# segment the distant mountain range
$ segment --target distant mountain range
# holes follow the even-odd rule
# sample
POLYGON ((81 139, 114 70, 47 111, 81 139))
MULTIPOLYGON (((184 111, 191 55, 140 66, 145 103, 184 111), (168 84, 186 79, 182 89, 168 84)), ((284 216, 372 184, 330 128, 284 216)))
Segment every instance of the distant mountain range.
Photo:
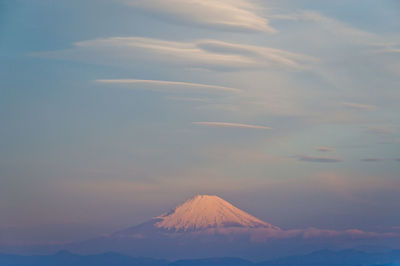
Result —
MULTIPOLYGON (((271 260, 280 257, 285 257, 287 261, 278 260, 265 265, 292 265, 290 260, 295 260, 298 264, 303 258, 287 257, 291 255, 310 253, 315 260, 324 260, 332 253, 311 253, 315 250, 326 249, 338 250, 343 249, 352 249, 367 244, 371 246, 396 248, 400 246, 400 237, 394 233, 383 233, 367 232, 356 229, 341 231, 319 229, 315 228, 286 230, 257 218, 243 211, 217 196, 209 195, 199 195, 190 199, 173 209, 138 225, 115 232, 109 235, 90 239, 85 241, 56 245, 9 247, 0 247, 0 252, 7 254, 11 253, 24 254, 46 254, 53 253, 57 255, 41 257, 7 257, 17 259, 52 260, 63 256, 70 260, 78 260, 88 264, 91 259, 96 260, 101 256, 106 262, 119 261, 118 265, 124 265, 125 260, 132 265, 147 265, 145 261, 135 264, 133 257, 164 258, 175 263, 171 265, 215 265, 213 264, 200 264, 204 262, 211 263, 218 261, 217 265, 253 265, 248 261, 227 258, 237 257, 253 261, 271 260), (78 254, 103 254, 95 256, 80 256, 69 253, 56 253, 59 249, 78 254), (203 261, 197 259, 206 257, 225 258, 212 260, 208 259, 203 261), (178 259, 196 259, 192 261, 175 261, 178 259), (117 254, 126 254, 132 257, 127 257, 117 254)), ((155 261, 149 260, 150 265, 165 265, 165 261, 155 261)), ((345 255, 333 253, 331 262, 338 256, 345 255)), ((354 251, 348 258, 356 257, 358 253, 354 251)), ((388 262, 373 259, 378 263, 388 262)), ((325 261, 322 265, 329 265, 325 261)), ((367 256, 362 253, 361 257, 367 256)))
POLYGON ((102 266, 100 265, 108 266, 112 265, 125 266, 290 266, 294 265, 299 266, 355 266, 359 265, 370 266, 400 266, 400 250, 393 251, 385 253, 368 253, 355 250, 332 251, 328 250, 322 250, 307 254, 287 257, 270 261, 254 262, 238 258, 213 258, 199 259, 171 261, 156 259, 140 258, 136 258, 116 253, 106 253, 94 255, 78 255, 63 251, 50 255, 23 256, 17 255, 0 255, 0 265, 5 266, 17 266, 21 265, 40 266, 102 266))

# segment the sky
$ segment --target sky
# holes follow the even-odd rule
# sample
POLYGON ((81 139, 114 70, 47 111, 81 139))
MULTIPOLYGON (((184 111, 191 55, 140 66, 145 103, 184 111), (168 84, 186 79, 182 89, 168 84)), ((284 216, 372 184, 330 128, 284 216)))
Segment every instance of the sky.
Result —
POLYGON ((62 1, 40 0, 1 0, 0 6, 0 230, 18 232, 23 235, 52 231, 59 240, 73 232, 107 233, 142 222, 167 210, 197 194, 216 194, 261 219, 287 229, 312 227, 336 229, 400 230, 400 172, 400 3, 395 0, 347 0, 327 1, 305 0, 202 0, 79 0, 62 1))

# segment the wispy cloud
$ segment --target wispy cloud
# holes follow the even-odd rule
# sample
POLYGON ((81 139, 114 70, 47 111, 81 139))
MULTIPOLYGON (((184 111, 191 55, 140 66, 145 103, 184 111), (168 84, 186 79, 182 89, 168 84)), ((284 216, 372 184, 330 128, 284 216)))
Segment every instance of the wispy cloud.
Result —
POLYGON ((129 86, 136 85, 140 85, 145 86, 151 90, 164 91, 182 91, 182 89, 186 91, 191 90, 198 92, 212 92, 216 91, 231 92, 240 92, 240 90, 236 88, 205 84, 185 82, 171 81, 153 80, 131 79, 100 79, 95 81, 98 83, 105 84, 122 85, 129 86))
POLYGON ((254 31, 273 33, 277 31, 269 25, 268 19, 262 17, 255 13, 262 8, 251 1, 237 0, 204 0, 200 1, 196 0, 117 0, 132 7, 148 10, 154 14, 160 14, 164 17, 174 20, 182 21, 191 24, 205 26, 227 30, 254 31))
POLYGON ((179 97, 173 96, 169 96, 165 98, 169 100, 178 101, 197 102, 206 103, 210 101, 210 99, 206 98, 189 97, 179 97))
POLYGON ((318 12, 314 11, 307 10, 299 13, 297 18, 301 20, 312 21, 318 23, 323 27, 329 30, 334 33, 354 38, 368 38, 374 36, 370 32, 364 31, 338 20, 324 15, 318 12))
POLYGON ((317 151, 322 152, 334 152, 335 150, 336 149, 332 147, 322 146, 318 146, 314 149, 317 151))
POLYGON ((255 68, 257 64, 260 69, 267 66, 284 67, 288 68, 299 69, 304 68, 308 64, 316 61, 316 59, 308 56, 274 48, 263 46, 258 46, 232 43, 215 40, 201 40, 196 43, 196 46, 206 51, 211 53, 242 56, 249 59, 253 60, 255 64, 254 66, 255 68))
POLYGON ((192 124, 200 126, 220 127, 235 128, 240 128, 255 129, 259 129, 268 130, 272 128, 268 127, 259 125, 243 124, 239 123, 219 122, 193 122, 192 124))
POLYGON ((299 155, 297 156, 293 156, 299 161, 306 162, 325 163, 336 163, 343 162, 343 160, 339 158, 327 157, 317 156, 303 155, 299 155))
POLYGON ((270 16, 267 16, 271 19, 287 20, 298 21, 311 21, 317 23, 321 27, 325 29, 331 33, 335 35, 339 35, 347 37, 350 37, 354 39, 361 38, 364 40, 366 38, 370 38, 374 36, 372 33, 356 28, 352 26, 334 18, 326 16, 324 14, 311 10, 304 10, 294 13, 268 15, 270 16))
POLYGON ((74 43, 74 48, 65 50, 46 52, 42 52, 34 54, 36 56, 59 59, 75 60, 108 65, 131 67, 136 65, 140 62, 149 62, 157 66, 161 65, 176 66, 187 68, 193 67, 198 68, 220 70, 231 70, 254 69, 275 68, 296 70, 300 70, 306 68, 316 60, 312 57, 304 55, 264 46, 245 45, 215 40, 201 40, 189 42, 167 41, 159 39, 136 37, 111 37, 113 38, 98 39, 83 41, 74 43))
POLYGON ((358 103, 354 102, 342 102, 341 105, 347 108, 360 110, 364 110, 369 111, 375 110, 378 108, 374 105, 371 105, 358 103))

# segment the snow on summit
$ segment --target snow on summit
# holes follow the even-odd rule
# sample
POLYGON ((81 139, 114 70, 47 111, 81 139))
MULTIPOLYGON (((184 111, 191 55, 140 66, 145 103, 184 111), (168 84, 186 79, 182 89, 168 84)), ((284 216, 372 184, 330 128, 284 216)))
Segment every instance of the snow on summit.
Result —
POLYGON ((197 231, 212 228, 237 227, 252 228, 262 228, 275 229, 279 230, 279 228, 263 221, 237 208, 228 202, 217 196, 213 195, 197 195, 177 207, 171 211, 154 218, 159 221, 153 225, 161 229, 180 232, 197 231))

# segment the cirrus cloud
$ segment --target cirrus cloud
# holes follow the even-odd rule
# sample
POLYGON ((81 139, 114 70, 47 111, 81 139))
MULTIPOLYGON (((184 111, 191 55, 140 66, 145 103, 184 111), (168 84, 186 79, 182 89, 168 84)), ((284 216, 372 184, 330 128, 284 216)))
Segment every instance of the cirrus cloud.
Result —
POLYGON ((268 127, 259 125, 255 125, 238 123, 220 122, 194 122, 191 124, 202 126, 220 127, 233 128, 238 128, 257 129, 261 129, 268 130, 272 128, 268 127))
POLYGON ((303 155, 299 155, 297 156, 293 156, 299 161, 306 162, 325 163, 336 163, 343 162, 343 160, 339 158, 327 157, 317 156, 303 155))
POLYGON ((260 16, 255 12, 261 8, 253 2, 241 0, 204 0, 200 1, 196 0, 117 0, 129 6, 130 6, 155 13, 176 21, 197 25, 211 27, 225 30, 254 31, 272 33, 277 32, 269 24, 269 20, 260 16))
POLYGON ((95 82, 102 84, 109 84, 127 86, 131 86, 140 85, 141 87, 146 86, 150 86, 149 88, 152 90, 168 92, 178 92, 183 90, 186 92, 190 91, 201 92, 213 92, 217 91, 228 92, 240 92, 240 90, 235 88, 227 87, 223 86, 195 83, 175 81, 152 80, 132 79, 99 79, 95 82))
POLYGON ((74 47, 70 49, 55 51, 36 53, 32 55, 48 58, 78 61, 107 65, 127 67, 132 67, 142 62, 159 65, 165 65, 169 67, 200 68, 218 70, 235 70, 258 69, 274 68, 292 70, 303 70, 316 61, 315 58, 305 55, 263 46, 247 45, 214 40, 205 39, 187 42, 177 41, 168 41, 159 39, 139 37, 111 37, 109 38, 97 39, 82 41, 74 43, 74 47))
POLYGON ((377 107, 373 105, 364 104, 353 102, 344 102, 340 104, 347 108, 360 110, 364 110, 369 111, 378 109, 377 108, 377 107))

